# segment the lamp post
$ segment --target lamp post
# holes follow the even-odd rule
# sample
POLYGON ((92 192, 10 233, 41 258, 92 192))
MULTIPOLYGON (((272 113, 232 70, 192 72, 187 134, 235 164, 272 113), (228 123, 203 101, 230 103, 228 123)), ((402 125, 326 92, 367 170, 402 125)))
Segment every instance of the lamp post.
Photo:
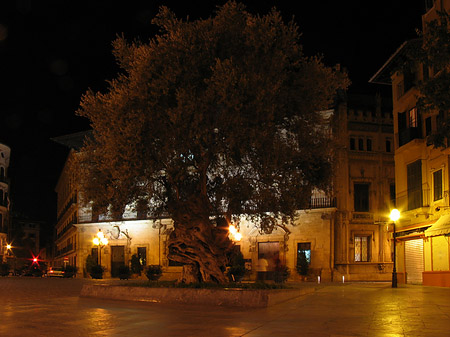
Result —
POLYGON ((94 237, 93 242, 98 248, 98 263, 101 267, 101 249, 108 244, 108 239, 104 236, 103 232, 99 229, 99 230, 96 237, 94 237))
POLYGON ((400 217, 400 213, 397 209, 393 209, 390 214, 390 218, 393 223, 393 262, 392 283, 392 288, 397 288, 397 281, 396 260, 396 228, 395 223, 400 217))
POLYGON ((242 238, 242 234, 238 232, 237 228, 234 225, 230 224, 229 227, 229 232, 233 241, 240 241, 242 238))

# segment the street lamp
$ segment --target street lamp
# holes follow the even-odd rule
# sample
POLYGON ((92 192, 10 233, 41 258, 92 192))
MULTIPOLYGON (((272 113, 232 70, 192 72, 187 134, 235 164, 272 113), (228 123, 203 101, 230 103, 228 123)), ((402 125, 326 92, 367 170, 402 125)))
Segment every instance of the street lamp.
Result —
POLYGON ((395 223, 400 217, 400 213, 397 209, 393 209, 390 214, 390 218, 393 223, 393 262, 392 283, 392 288, 397 288, 397 282, 396 261, 396 230, 395 223))
POLYGON ((94 245, 98 246, 98 263, 101 267, 101 249, 108 244, 108 239, 104 236, 103 232, 99 229, 99 230, 96 237, 94 237, 93 241, 94 245))
POLYGON ((237 228, 234 225, 230 224, 229 227, 229 232, 233 241, 240 241, 242 238, 242 234, 238 232, 237 228))

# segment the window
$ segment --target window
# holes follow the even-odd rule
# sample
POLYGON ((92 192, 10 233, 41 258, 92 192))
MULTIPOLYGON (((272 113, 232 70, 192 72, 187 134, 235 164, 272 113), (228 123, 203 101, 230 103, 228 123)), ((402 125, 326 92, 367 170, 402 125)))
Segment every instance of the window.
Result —
POLYGON ((355 142, 355 138, 350 138, 350 150, 355 150, 356 148, 355 142))
POLYGON ((409 110, 409 126, 410 128, 414 127, 418 127, 418 119, 417 108, 415 107, 409 110))
POLYGON ((354 210, 357 212, 368 212, 369 210, 369 184, 354 184, 354 210))
POLYGON ((371 139, 367 139, 366 142, 366 150, 368 151, 372 151, 372 141, 371 139))
POLYGON ((421 159, 408 165, 407 166, 407 183, 408 205, 408 211, 422 206, 422 192, 421 188, 422 184, 421 159))
POLYGON ((354 238, 355 252, 355 262, 369 262, 370 252, 370 236, 355 236, 354 238))
POLYGON ((386 147, 386 152, 389 153, 391 152, 391 141, 390 139, 386 139, 385 145, 386 147))
POLYGON ((405 91, 404 90, 404 84, 405 83, 401 82, 397 84, 397 100, 399 100, 403 95, 405 91))
POLYGON ((360 151, 364 151, 364 141, 361 137, 359 140, 358 138, 358 150, 360 151))
POLYGON ((392 206, 396 206, 396 199, 395 184, 390 184, 390 201, 392 206))
POLYGON ((5 171, 4 167, 0 167, 0 180, 4 180, 5 176, 5 171))
POLYGON ((439 170, 433 173, 433 181, 434 197, 434 201, 441 199, 442 199, 442 170, 439 170))
POLYGON ((137 256, 141 265, 144 266, 146 266, 146 258, 147 254, 146 251, 146 247, 138 247, 137 250, 137 256))
POLYGON ((427 117, 425 120, 425 128, 426 136, 429 136, 430 135, 432 130, 431 117, 427 117))
POLYGON ((404 93, 408 92, 414 85, 415 77, 415 73, 411 70, 407 70, 403 73, 404 77, 404 85, 403 90, 404 88, 404 93))
POLYGON ((398 126, 399 130, 403 130, 406 129, 406 113, 404 112, 400 113, 398 113, 398 126))
POLYGON ((304 254, 309 265, 310 263, 311 265, 311 244, 310 242, 307 242, 303 243, 298 243, 297 246, 297 262, 301 254, 304 254))

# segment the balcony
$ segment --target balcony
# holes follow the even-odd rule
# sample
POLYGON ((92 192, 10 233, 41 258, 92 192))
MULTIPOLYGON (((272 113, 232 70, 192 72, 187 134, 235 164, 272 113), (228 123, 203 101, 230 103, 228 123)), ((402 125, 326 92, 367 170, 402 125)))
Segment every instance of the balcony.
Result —
POLYGON ((322 197, 318 198, 311 198, 309 204, 309 209, 314 209, 327 208, 336 207, 336 198, 322 197))
POLYGON ((69 252, 73 250, 73 244, 70 244, 68 245, 62 249, 57 251, 56 254, 56 256, 59 256, 64 255, 69 252))
POLYGON ((411 127, 413 128, 408 128, 401 130, 399 130, 398 137, 399 146, 402 146, 406 144, 415 139, 420 139, 424 138, 422 137, 420 128, 416 127, 411 127))

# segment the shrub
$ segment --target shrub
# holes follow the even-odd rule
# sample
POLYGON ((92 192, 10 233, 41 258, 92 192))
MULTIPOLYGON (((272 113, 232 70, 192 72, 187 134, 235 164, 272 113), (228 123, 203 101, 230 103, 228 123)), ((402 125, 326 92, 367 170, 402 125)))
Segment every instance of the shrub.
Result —
POLYGON ((131 258, 131 271, 134 275, 135 274, 141 275, 142 269, 143 271, 143 266, 142 266, 138 257, 136 254, 133 254, 131 258))
POLYGON ((71 278, 75 276, 77 272, 77 268, 75 266, 67 265, 64 269, 64 277, 67 278, 71 278))
POLYGON ((306 276, 308 274, 309 266, 308 262, 306 258, 306 255, 304 251, 300 251, 300 253, 298 256, 296 268, 297 273, 302 276, 306 276))
POLYGON ((7 276, 9 275, 9 271, 10 267, 9 267, 8 263, 1 263, 0 266, 0 275, 3 276, 7 276))
POLYGON ((131 274, 130 269, 128 266, 124 265, 120 266, 119 265, 118 271, 120 280, 121 279, 127 279, 129 278, 131 274))
POLYGON ((94 279, 102 279, 103 277, 104 268, 102 266, 98 265, 95 265, 91 267, 90 276, 94 279))
POLYGON ((239 282, 240 282, 245 275, 246 273, 245 265, 245 261, 241 252, 239 251, 234 251, 230 257, 229 259, 230 263, 229 270, 228 268, 227 275, 230 281, 239 282))
POLYGON ((149 265, 146 269, 146 275, 149 280, 154 281, 158 280, 162 275, 162 267, 159 265, 149 265))
POLYGON ((93 267, 97 265, 97 261, 94 259, 92 255, 88 255, 86 259, 85 265, 86 271, 86 272, 90 274, 91 272, 93 267))
POLYGON ((290 275, 290 271, 288 267, 287 266, 283 264, 280 264, 275 267, 274 276, 274 281, 277 283, 283 283, 287 280, 290 275))

